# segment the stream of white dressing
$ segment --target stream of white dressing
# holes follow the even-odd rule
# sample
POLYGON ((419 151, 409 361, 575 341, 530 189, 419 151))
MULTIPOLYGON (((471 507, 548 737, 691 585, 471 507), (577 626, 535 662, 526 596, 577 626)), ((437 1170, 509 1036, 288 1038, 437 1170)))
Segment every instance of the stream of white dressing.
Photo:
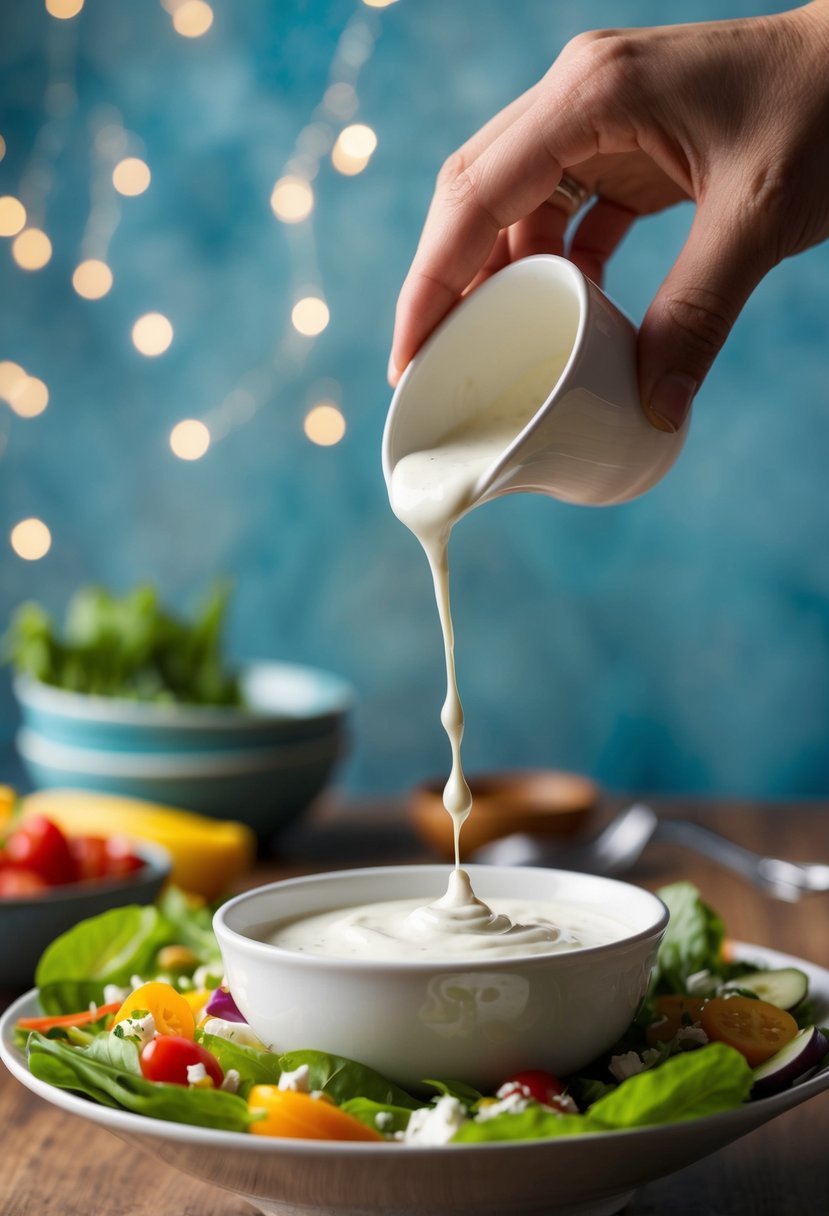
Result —
POLYGON ((476 897, 468 875, 460 866, 460 830, 472 808, 472 797, 463 772, 461 753, 464 719, 455 670, 454 639, 449 590, 448 544, 453 526, 475 503, 475 484, 529 422, 560 376, 568 356, 564 354, 532 369, 492 403, 446 434, 435 447, 406 455, 392 470, 390 500, 395 514, 421 542, 431 569, 444 643, 447 692, 440 717, 451 745, 452 766, 442 800, 453 821, 455 860, 445 895, 425 906, 418 900, 384 902, 335 910, 271 926, 265 939, 284 948, 336 957, 444 959, 474 956, 501 957, 576 949, 615 941, 629 931, 619 922, 589 909, 531 900, 496 900, 493 909, 476 897))
POLYGON ((448 548, 452 528, 474 504, 474 490, 479 479, 530 421, 561 375, 570 352, 564 352, 531 369, 492 402, 449 433, 435 447, 411 453, 398 462, 391 475, 390 498, 393 511, 422 544, 431 570, 444 644, 447 692, 440 716, 451 746, 451 771, 443 793, 444 806, 453 819, 455 864, 445 897, 412 914, 416 921, 431 928, 435 940, 444 932, 485 941, 494 936, 511 943, 510 950, 523 951, 531 941, 535 949, 560 949, 564 944, 561 930, 546 920, 526 925, 511 922, 505 914, 495 914, 476 898, 466 873, 460 867, 460 830, 472 808, 472 796, 463 772, 461 749, 464 727, 464 716, 458 688, 454 652, 454 632, 450 604, 448 548))
POLYGON ((463 772, 461 753, 464 719, 455 670, 453 625, 450 606, 448 548, 452 528, 474 504, 474 489, 479 479, 529 422, 561 374, 568 355, 563 354, 532 369, 488 406, 444 437, 438 446, 408 454, 395 465, 391 477, 390 498, 393 511, 419 540, 429 561, 443 636, 447 678, 447 694, 440 716, 451 746, 452 764, 443 799, 445 808, 454 821, 455 869, 460 867, 459 832, 472 807, 472 797, 463 772))

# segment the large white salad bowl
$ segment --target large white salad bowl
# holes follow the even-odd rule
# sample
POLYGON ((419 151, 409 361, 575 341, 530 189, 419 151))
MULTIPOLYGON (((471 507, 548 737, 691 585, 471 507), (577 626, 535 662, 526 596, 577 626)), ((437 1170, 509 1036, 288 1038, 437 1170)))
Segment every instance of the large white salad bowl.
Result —
MULTIPOLYGON (((681 1122, 552 1140, 424 1147, 388 1142, 380 1144, 275 1139, 161 1121, 101 1105, 33 1077, 13 1037, 16 1019, 39 1012, 34 991, 20 998, 0 1019, 0 1056, 20 1083, 61 1112, 85 1118, 119 1136, 124 1142, 201 1180, 235 1192, 268 1216, 438 1216, 612 1216, 628 1204, 635 1189, 704 1158, 810 1098, 823 1095, 814 1117, 826 1114, 829 1067, 790 1089, 712 1116, 681 1122)), ((829 972, 802 960, 757 946, 731 943, 736 957, 770 968, 796 966, 807 973, 818 1020, 824 1022, 829 1012, 829 972)), ((735 1171, 733 1159, 719 1167, 720 1211, 747 1211, 755 1180, 735 1171)), ((653 1197, 646 1191, 635 1205, 636 1212, 655 1212, 653 1197)), ((823 1162, 797 1159, 794 1168, 822 1168, 823 1162)), ((763 1207, 763 1211, 784 1210, 785 1196, 775 1195, 779 1208, 763 1207)), ((105 1196, 96 1212, 108 1208, 105 1196)))
POLYGON ((425 1078, 454 1079, 489 1089, 523 1068, 545 1068, 559 1075, 569 1075, 609 1048, 629 1025, 645 993, 668 913, 658 897, 626 883, 588 875, 545 869, 469 866, 476 893, 485 902, 514 897, 579 905, 621 922, 625 936, 609 944, 558 953, 507 958, 470 957, 437 962, 339 959, 287 950, 262 940, 276 922, 359 904, 411 898, 430 902, 446 891, 447 866, 402 866, 337 872, 283 881, 242 894, 221 907, 213 920, 230 988, 245 1017, 266 1045, 280 1052, 310 1047, 361 1061, 404 1085, 415 1086, 425 1078))

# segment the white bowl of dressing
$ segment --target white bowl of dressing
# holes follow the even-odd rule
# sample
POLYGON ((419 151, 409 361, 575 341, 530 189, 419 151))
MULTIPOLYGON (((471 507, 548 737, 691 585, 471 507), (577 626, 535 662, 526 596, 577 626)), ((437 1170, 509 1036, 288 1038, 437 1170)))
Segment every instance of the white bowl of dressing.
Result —
MULTIPOLYGON (((402 866, 338 872, 287 880, 244 893, 222 906, 213 918, 229 986, 240 1009, 259 1037, 276 1052, 315 1049, 359 1061, 409 1088, 427 1078, 454 1079, 488 1090, 523 1068, 544 1068, 562 1077, 574 1073, 612 1045, 630 1023, 642 1001, 669 914, 658 897, 626 883, 589 875, 544 869, 469 866, 478 899, 519 922, 530 920, 560 926, 562 936, 553 947, 540 944, 534 930, 516 934, 433 932, 430 909, 446 901, 447 866, 402 866), (366 914, 365 905, 389 905, 366 914), (414 930, 407 917, 416 908, 414 930)), ((478 915, 463 902, 461 917, 478 915)))

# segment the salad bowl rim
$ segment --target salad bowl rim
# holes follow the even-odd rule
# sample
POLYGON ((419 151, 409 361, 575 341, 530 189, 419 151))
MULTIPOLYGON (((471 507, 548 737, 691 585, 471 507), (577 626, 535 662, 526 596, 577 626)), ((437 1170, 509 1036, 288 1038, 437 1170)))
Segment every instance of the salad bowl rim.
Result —
POLYGON ((252 659, 240 663, 239 672, 242 683, 260 673, 308 677, 331 692, 330 703, 307 714, 238 705, 202 705, 190 702, 148 701, 76 691, 45 682, 20 672, 13 676, 12 683, 15 696, 22 705, 80 720, 97 722, 103 720, 112 725, 148 727, 170 725, 178 728, 216 730, 244 730, 271 725, 285 725, 315 721, 344 715, 352 708, 355 700, 355 690, 347 679, 335 672, 313 665, 278 660, 252 659))

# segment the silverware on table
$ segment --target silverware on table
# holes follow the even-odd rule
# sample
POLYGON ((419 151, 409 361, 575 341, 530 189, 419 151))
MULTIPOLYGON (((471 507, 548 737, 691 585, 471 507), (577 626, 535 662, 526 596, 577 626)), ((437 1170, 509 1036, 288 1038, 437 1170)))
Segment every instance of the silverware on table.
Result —
POLYGON ((651 808, 638 802, 619 814, 596 836, 584 843, 561 847, 545 838, 522 834, 507 836, 478 849, 469 859, 477 863, 504 865, 542 865, 606 875, 622 874, 633 865, 652 841, 666 842, 690 849, 739 874, 770 896, 788 902, 796 902, 806 894, 829 891, 829 864, 793 862, 756 853, 696 823, 679 819, 660 819, 651 808))

